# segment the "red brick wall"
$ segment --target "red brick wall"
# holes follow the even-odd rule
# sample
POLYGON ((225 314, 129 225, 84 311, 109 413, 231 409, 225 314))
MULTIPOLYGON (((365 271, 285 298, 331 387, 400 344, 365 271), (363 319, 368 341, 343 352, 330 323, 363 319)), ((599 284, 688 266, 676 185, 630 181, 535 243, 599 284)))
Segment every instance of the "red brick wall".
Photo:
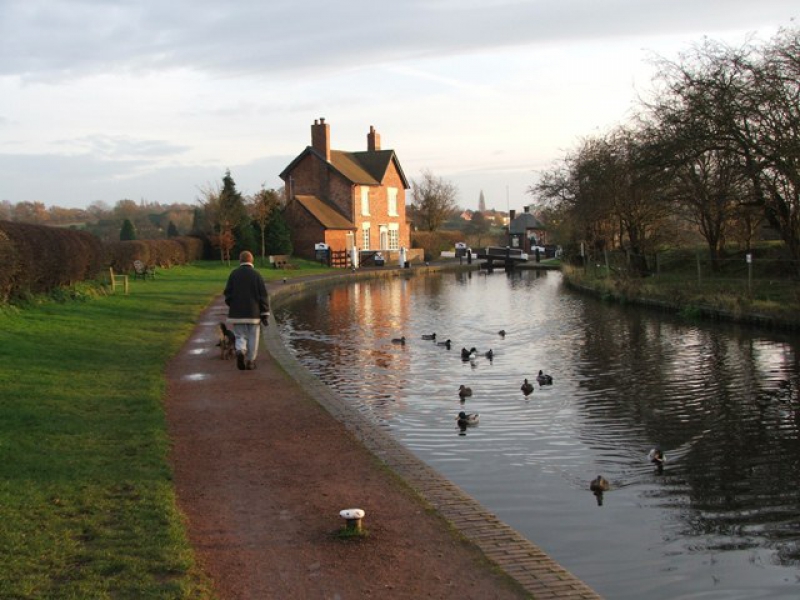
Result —
POLYGON ((325 241, 325 234, 324 230, 316 220, 296 201, 291 201, 287 207, 285 215, 290 231, 293 248, 293 254, 300 257, 311 259, 315 259, 315 244, 325 241))
POLYGON ((372 250, 378 250, 380 245, 379 226, 394 223, 399 224, 398 234, 400 247, 410 248, 410 232, 406 220, 405 193, 402 180, 393 162, 386 173, 382 186, 369 186, 370 216, 361 216, 361 195, 360 186, 354 186, 353 196, 354 208, 354 220, 357 230, 357 243, 361 249, 362 241, 362 224, 368 221, 370 225, 370 241, 372 250), (388 216, 388 187, 393 187, 397 189, 397 216, 388 216))
POLYGON ((320 194, 320 197, 326 199, 330 202, 344 215, 352 221, 354 214, 354 208, 353 200, 356 186, 354 186, 347 180, 335 171, 331 171, 330 176, 328 189, 320 194))

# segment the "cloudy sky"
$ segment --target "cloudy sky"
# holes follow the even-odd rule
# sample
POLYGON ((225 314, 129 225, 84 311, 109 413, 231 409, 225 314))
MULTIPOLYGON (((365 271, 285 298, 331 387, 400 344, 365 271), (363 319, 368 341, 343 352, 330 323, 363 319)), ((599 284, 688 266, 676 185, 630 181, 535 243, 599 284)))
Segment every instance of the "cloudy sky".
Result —
POLYGON ((84 207, 98 200, 112 205, 119 200, 195 203, 200 188, 217 183, 229 167, 240 191, 251 195, 263 186, 279 187, 279 172, 310 143, 310 125, 321 116, 330 124, 333 149, 366 150, 366 134, 372 124, 381 135, 383 148, 394 148, 409 179, 428 169, 458 186, 461 206, 475 209, 482 189, 489 208, 518 209, 532 200, 524 193, 540 172, 573 148, 582 137, 606 131, 628 118, 638 96, 650 87, 653 55, 672 59, 707 38, 741 46, 749 36, 766 41, 781 27, 794 27, 800 9, 794 0, 305 0, 0 0, 0 200, 44 202, 47 206, 84 207))

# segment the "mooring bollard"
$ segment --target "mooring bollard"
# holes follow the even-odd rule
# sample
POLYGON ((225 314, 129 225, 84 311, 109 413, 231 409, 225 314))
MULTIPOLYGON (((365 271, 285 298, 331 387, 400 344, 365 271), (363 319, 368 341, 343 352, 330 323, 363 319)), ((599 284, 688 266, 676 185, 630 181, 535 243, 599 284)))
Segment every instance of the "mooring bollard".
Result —
POLYGON ((345 509, 340 511, 340 516, 346 520, 347 527, 348 531, 361 532, 361 520, 365 517, 365 512, 363 509, 355 508, 345 509))

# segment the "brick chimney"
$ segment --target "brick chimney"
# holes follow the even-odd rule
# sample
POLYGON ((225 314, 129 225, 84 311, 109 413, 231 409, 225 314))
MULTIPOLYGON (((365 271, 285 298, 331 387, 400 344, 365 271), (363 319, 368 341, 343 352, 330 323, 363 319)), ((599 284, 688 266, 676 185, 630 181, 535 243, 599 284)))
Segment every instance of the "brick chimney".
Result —
POLYGON ((330 161, 330 126, 326 124, 324 118, 320 118, 319 120, 315 120, 311 128, 312 138, 312 147, 319 152, 325 157, 326 161, 330 161))
POLYGON ((380 136, 373 126, 370 126, 370 130, 367 137, 368 145, 368 151, 377 151, 381 150, 380 136))

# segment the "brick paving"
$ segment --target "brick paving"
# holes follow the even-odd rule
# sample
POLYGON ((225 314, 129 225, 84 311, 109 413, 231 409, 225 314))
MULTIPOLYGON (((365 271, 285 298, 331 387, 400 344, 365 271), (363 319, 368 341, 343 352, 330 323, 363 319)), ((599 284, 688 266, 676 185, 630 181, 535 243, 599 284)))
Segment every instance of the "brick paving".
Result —
MULTIPOLYGON (((537 546, 522 536, 458 487, 419 459, 390 435, 347 404, 315 376, 305 369, 286 348, 274 327, 270 327, 263 340, 272 357, 322 406, 389 468, 401 478, 458 531, 504 571, 518 582, 537 599, 574 600, 585 600, 602 598, 596 592, 560 565, 537 546)), ((318 285, 308 280, 295 281, 284 284, 271 284, 270 290, 273 306, 278 304, 281 298, 300 293, 308 287, 318 285)), ((387 271, 382 276, 393 276, 392 271, 387 271)))

